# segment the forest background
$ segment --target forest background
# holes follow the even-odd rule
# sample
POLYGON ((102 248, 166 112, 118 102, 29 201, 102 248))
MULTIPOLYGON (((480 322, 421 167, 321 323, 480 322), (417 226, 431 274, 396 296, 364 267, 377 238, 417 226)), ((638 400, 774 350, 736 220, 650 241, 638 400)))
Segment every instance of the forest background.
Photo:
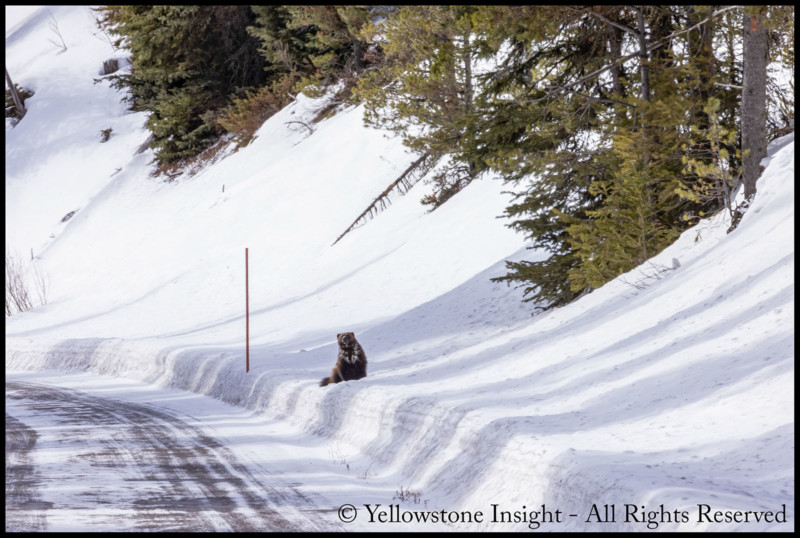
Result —
MULTIPOLYGON (((150 145, 165 181, 192 164, 209 158, 232 139, 246 146, 262 123, 303 92, 310 96, 335 95, 312 122, 328 117, 342 107, 365 104, 364 123, 395 131, 418 157, 353 223, 370 217, 394 190, 407 190, 413 181, 426 175, 436 188, 420 202, 435 210, 462 188, 488 171, 499 173, 516 197, 504 212, 509 224, 550 255, 544 260, 507 262, 507 274, 497 279, 524 287, 526 299, 542 310, 565 304, 655 256, 701 218, 723 210, 732 213, 733 229, 757 193, 756 184, 768 142, 794 129, 794 7, 786 6, 271 6, 104 6, 97 9, 99 25, 113 46, 130 50, 131 71, 111 76, 114 85, 128 90, 131 110, 149 112, 150 145), (734 207, 732 199, 744 187, 744 203, 734 207)), ((24 105, 7 94, 6 113, 24 114, 24 105)))

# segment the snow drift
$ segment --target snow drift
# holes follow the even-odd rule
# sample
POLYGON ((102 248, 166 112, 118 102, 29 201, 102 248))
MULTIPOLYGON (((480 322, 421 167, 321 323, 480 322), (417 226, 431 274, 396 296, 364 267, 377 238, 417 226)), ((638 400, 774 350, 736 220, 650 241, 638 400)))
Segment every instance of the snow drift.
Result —
MULTIPOLYGON (((342 481, 358 476, 361 489, 347 489, 332 502, 397 503, 370 495, 404 486, 423 493, 426 510, 491 511, 493 504, 524 515, 543 506, 564 512, 563 521, 541 526, 550 530, 647 530, 649 513, 660 530, 794 530, 793 404, 794 296, 794 137, 774 145, 754 204, 731 235, 723 214, 700 223, 658 256, 571 305, 533 317, 519 290, 489 282, 504 273, 504 260, 537 257, 499 216, 510 199, 497 177, 476 181, 432 214, 419 203, 429 186, 421 182, 372 220, 331 245, 356 216, 414 159, 394 136, 362 126, 362 109, 343 110, 309 130, 300 127, 322 103, 301 97, 265 123, 252 143, 196 173, 168 182, 151 176, 153 153, 134 154, 147 137, 142 114, 130 114, 106 83, 93 84, 105 59, 119 54, 98 36, 87 7, 53 7, 69 47, 63 54, 47 43, 47 18, 34 14, 6 37, 6 62, 16 82, 36 91, 23 121, 6 132, 6 243, 22 259, 31 251, 51 282, 48 304, 6 320, 6 370, 86 371, 197 392, 290 424, 313 445, 323 441, 349 462, 342 481), (335 362, 337 332, 354 331, 369 359, 367 379, 318 388, 335 362), (785 510, 787 522, 715 520, 698 516, 699 504, 724 513, 785 510), (250 373, 244 372, 244 248, 250 259, 250 373), (619 512, 616 521, 598 522, 591 509, 614 504, 619 512), (625 519, 624 505, 636 506, 639 514, 625 519), (109 142, 100 142, 100 130, 113 128, 109 142)), ((498 527, 485 521, 432 527, 503 530, 528 529, 529 523, 518 518, 498 527)))

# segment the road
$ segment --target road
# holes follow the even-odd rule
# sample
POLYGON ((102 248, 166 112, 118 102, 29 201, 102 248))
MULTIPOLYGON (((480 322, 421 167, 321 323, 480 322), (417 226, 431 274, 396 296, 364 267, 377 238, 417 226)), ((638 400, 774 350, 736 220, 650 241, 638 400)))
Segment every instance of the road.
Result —
POLYGON ((290 486, 269 486, 269 473, 240 460, 223 443, 175 411, 154 405, 132 402, 66 388, 6 379, 6 531, 302 531, 331 530, 312 502, 290 486))

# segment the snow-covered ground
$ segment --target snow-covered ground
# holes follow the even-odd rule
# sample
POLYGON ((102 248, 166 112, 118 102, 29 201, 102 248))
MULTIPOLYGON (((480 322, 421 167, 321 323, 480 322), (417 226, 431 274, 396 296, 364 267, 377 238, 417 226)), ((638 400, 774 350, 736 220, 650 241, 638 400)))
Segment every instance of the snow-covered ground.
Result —
POLYGON ((87 7, 51 7, 25 14, 6 34, 6 64, 15 83, 35 91, 22 122, 6 129, 6 248, 30 266, 30 256, 50 283, 47 304, 6 320, 6 371, 12 377, 132 398, 141 389, 192 393, 193 416, 226 436, 246 439, 240 448, 282 480, 294 483, 329 508, 350 504, 359 511, 351 530, 435 529, 526 530, 535 519, 547 530, 794 530, 794 135, 773 144, 755 204, 730 236, 723 214, 700 223, 654 259, 566 307, 533 317, 519 290, 488 280, 505 273, 504 260, 539 257, 499 217, 510 198, 497 178, 478 180, 432 214, 418 202, 430 188, 423 182, 332 247, 332 242, 413 159, 394 136, 362 126, 362 109, 344 110, 308 130, 302 126, 322 103, 301 97, 265 123, 253 143, 191 177, 187 174, 170 183, 151 176, 153 153, 134 154, 147 137, 144 115, 128 113, 120 95, 98 79, 105 59, 123 57, 96 27, 87 7), (370 361, 366 379, 319 388, 337 358, 336 333, 354 330, 370 361), (448 523, 381 523, 375 504, 401 506, 396 519, 445 510, 448 523), (245 247, 249 251, 250 371, 245 373, 245 247), (52 20, 56 20, 68 50, 54 46, 52 20), (266 456, 257 443, 278 447, 266 456), (110 128, 111 138, 103 144, 100 131, 110 128), (779 513, 765 522, 764 510, 779 513))

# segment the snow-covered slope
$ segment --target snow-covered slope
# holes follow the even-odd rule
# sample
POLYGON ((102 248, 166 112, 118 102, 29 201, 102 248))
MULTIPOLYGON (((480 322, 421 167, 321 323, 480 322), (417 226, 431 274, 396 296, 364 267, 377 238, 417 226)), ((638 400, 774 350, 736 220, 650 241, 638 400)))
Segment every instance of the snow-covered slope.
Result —
MULTIPOLYGON (((492 511, 491 504, 531 520, 530 510, 562 510, 563 520, 545 527, 554 530, 645 530, 649 514, 663 530, 792 530, 794 526, 793 410, 794 294, 794 140, 772 153, 754 205, 730 236, 723 215, 701 223, 654 259, 567 307, 534 317, 517 290, 488 281, 504 273, 504 260, 536 257, 498 216, 510 200, 499 180, 489 177, 474 183, 432 214, 419 203, 428 186, 421 182, 375 218, 331 246, 343 229, 414 159, 393 136, 362 126, 362 109, 344 110, 308 130, 302 125, 322 103, 302 97, 265 123, 253 143, 191 177, 185 175, 170 183, 151 177, 153 153, 133 154, 146 137, 143 114, 130 114, 106 83, 93 84, 105 59, 124 56, 99 35, 88 7, 52 7, 68 47, 63 53, 47 41, 49 16, 36 12, 6 37, 6 63, 16 83, 35 90, 26 118, 6 133, 6 244, 22 260, 33 254, 50 281, 49 303, 6 321, 6 370, 77 370, 137 380, 205 394, 285 422, 316 447, 321 440, 348 464, 340 503, 399 503, 384 495, 402 486, 421 492, 426 504, 404 503, 409 510, 492 511), (318 388, 335 362, 337 332, 354 331, 370 359, 367 379, 318 388), (786 523, 702 519, 698 504, 717 510, 781 511, 785 504, 786 523), (245 373, 245 247, 249 251, 250 373, 245 373), (591 509, 616 504, 617 521, 599 524, 591 509), (100 130, 113 128, 109 142, 100 143, 100 130), (625 516, 626 504, 646 512, 625 516)), ((511 523, 472 522, 437 528, 527 529, 528 521, 510 516, 511 523)))

